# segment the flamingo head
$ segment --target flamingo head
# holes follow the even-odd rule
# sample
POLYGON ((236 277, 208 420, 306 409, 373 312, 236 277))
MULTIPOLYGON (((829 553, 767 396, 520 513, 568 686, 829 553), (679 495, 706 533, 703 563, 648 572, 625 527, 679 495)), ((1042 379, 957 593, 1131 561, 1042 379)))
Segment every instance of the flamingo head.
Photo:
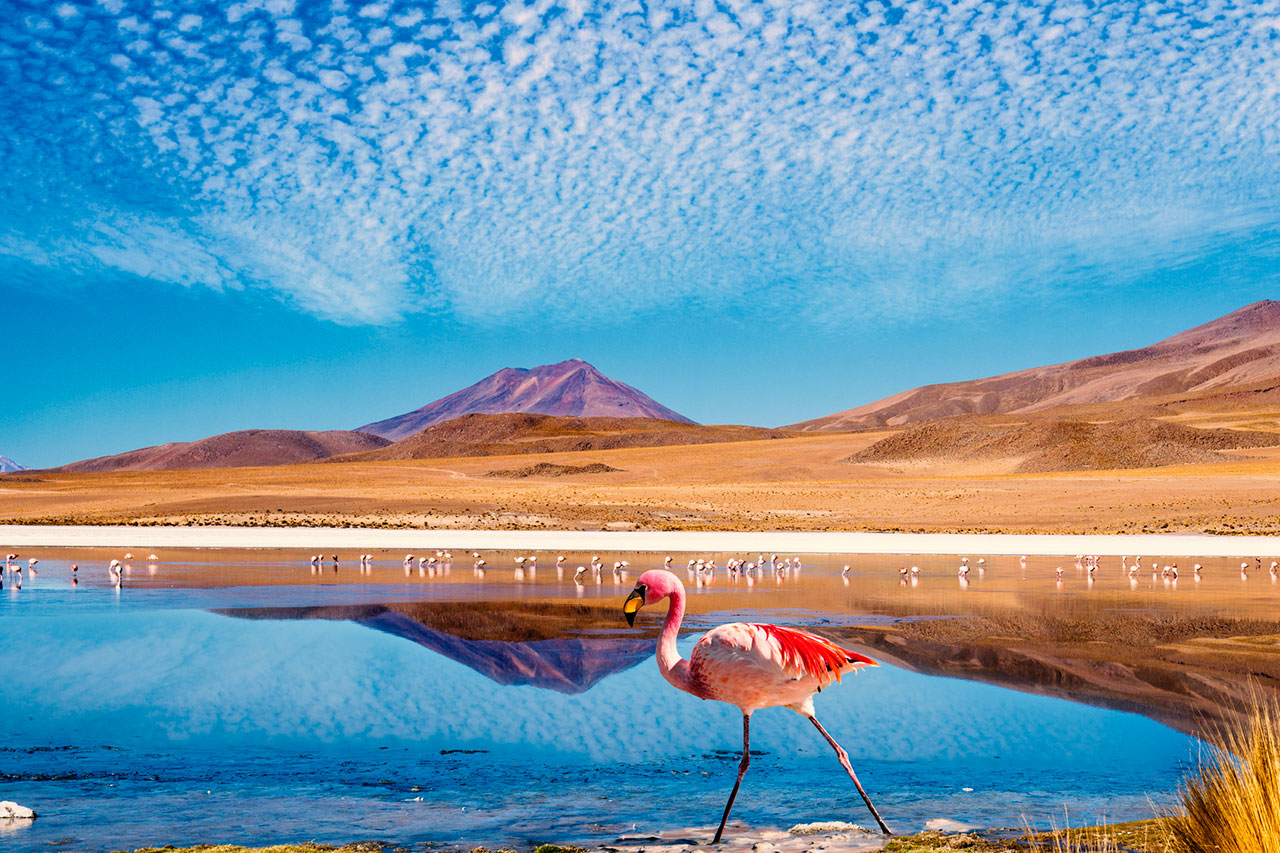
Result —
POLYGON ((634 626, 635 616, 643 606, 656 604, 663 599, 683 590, 683 584, 675 574, 665 570, 650 570, 641 575, 635 587, 624 603, 624 614, 630 626, 634 626))

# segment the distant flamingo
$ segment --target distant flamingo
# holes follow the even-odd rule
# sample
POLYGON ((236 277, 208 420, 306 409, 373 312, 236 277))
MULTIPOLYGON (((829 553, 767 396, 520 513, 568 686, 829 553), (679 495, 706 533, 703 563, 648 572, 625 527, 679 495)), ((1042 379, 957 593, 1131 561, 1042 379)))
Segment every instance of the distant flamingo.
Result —
POLYGON ((851 670, 878 665, 875 661, 805 631, 766 624, 734 623, 722 625, 706 633, 693 647, 689 660, 680 659, 676 640, 685 609, 685 589, 679 578, 667 570, 653 570, 643 573, 624 605, 624 613, 630 626, 641 607, 669 599, 668 610, 655 652, 661 674, 675 687, 702 699, 712 699, 737 706, 743 714, 743 753, 738 774, 713 842, 719 842, 742 780, 750 764, 749 731, 751 713, 763 707, 787 707, 807 718, 829 743, 885 835, 891 834, 857 779, 846 753, 815 717, 812 696, 851 670))

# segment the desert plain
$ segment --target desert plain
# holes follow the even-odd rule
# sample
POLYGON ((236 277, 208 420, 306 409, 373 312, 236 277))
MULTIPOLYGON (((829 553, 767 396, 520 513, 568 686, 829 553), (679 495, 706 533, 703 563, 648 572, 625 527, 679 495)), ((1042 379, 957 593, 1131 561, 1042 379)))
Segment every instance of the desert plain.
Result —
POLYGON ((1233 534, 1280 534, 1280 447, 1225 451, 1221 461, 1137 469, 1015 473, 1007 460, 973 461, 924 460, 903 464, 856 464, 840 461, 890 434, 886 430, 854 433, 818 433, 771 440, 523 455, 310 464, 247 468, 95 473, 24 472, 0 478, 0 519, 3 523, 291 526, 341 526, 450 529, 849 530, 924 532, 1110 533, 1187 532, 1233 534), (616 470, 585 474, 523 473, 537 462, 569 469, 603 465, 616 470))

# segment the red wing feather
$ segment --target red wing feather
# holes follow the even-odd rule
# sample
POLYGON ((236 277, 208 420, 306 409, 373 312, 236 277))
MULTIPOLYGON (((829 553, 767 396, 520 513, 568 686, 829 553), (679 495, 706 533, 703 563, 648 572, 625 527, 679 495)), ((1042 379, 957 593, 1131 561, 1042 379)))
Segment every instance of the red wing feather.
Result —
POLYGON ((845 649, 826 639, 801 630, 766 624, 758 624, 759 628, 776 641, 788 662, 801 668, 812 676, 821 679, 827 679, 834 675, 835 680, 840 681, 842 670, 851 666, 880 666, 873 659, 845 649))

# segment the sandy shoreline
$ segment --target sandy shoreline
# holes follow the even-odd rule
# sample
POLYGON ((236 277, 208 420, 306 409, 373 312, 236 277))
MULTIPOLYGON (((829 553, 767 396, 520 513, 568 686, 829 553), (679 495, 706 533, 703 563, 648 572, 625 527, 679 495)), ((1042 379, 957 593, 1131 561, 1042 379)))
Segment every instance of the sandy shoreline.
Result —
POLYGON ((1199 534, 1111 534, 1089 535, 1043 534, 977 534, 830 532, 447 530, 332 528, 9 525, 0 525, 0 547, 57 547, 261 549, 404 549, 616 551, 693 553, 879 554, 1096 555, 1109 556, 1141 554, 1177 557, 1252 557, 1258 555, 1280 555, 1280 536, 1219 536, 1199 534))

